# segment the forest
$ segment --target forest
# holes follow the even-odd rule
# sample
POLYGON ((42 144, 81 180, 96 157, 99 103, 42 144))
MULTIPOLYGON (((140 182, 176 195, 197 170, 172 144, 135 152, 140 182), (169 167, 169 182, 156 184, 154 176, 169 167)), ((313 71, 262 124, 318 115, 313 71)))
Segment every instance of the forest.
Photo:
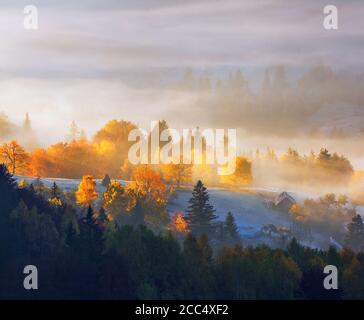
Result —
MULTIPOLYGON (((107 188, 102 195, 101 206, 95 205, 99 196, 92 176, 84 176, 76 192, 70 195, 64 192, 54 183, 51 189, 47 187, 39 179, 30 185, 23 181, 17 184, 5 165, 0 165, 0 229, 0 252, 1 298, 100 299, 361 299, 364 288, 363 274, 364 270, 364 225, 360 215, 355 215, 348 227, 347 247, 339 251, 331 246, 327 251, 303 247, 294 237, 284 249, 274 249, 267 246, 245 246, 238 232, 233 214, 228 213, 222 223, 216 221, 215 209, 210 203, 208 190, 200 180, 196 183, 191 194, 186 215, 177 212, 171 218, 166 214, 165 205, 168 200, 168 193, 159 173, 146 166, 137 168, 133 174, 133 182, 126 187, 105 177, 102 182, 107 188), (37 266, 41 275, 40 290, 27 291, 22 288, 22 268, 30 263, 37 266), (325 290, 322 285, 323 277, 323 267, 329 264, 337 265, 340 275, 340 290, 325 290)), ((297 213, 304 209, 294 208, 297 213)))

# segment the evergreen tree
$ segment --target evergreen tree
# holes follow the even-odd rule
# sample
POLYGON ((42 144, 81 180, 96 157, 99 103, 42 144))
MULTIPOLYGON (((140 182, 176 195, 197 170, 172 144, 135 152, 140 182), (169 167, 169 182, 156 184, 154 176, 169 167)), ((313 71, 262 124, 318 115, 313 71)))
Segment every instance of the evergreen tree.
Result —
POLYGON ((230 245, 239 244, 241 241, 238 228, 236 224, 235 219, 231 212, 228 212, 224 223, 225 235, 225 242, 230 245))
POLYGON ((67 136, 67 140, 70 142, 78 140, 79 134, 79 129, 75 121, 72 121, 70 125, 69 132, 67 136))
POLYGON ((37 137, 32 128, 30 117, 28 113, 26 113, 22 128, 22 135, 21 142, 25 145, 28 150, 32 150, 36 148, 38 145, 37 137))
POLYGON ((25 118, 23 125, 23 128, 25 132, 30 132, 31 130, 31 123, 30 118, 28 113, 26 113, 25 118))
POLYGON ((99 221, 103 224, 108 220, 107 216, 105 212, 105 210, 102 206, 99 211, 98 218, 99 221))
POLYGON ((7 194, 13 192, 16 188, 16 184, 15 180, 12 175, 8 170, 5 164, 0 164, 0 191, 1 195, 0 199, 3 200, 7 200, 3 198, 9 195, 7 194))
MULTIPOLYGON (((0 261, 4 262, 10 250, 9 246, 13 243, 13 231, 9 228, 10 222, 10 212, 17 206, 18 202, 18 197, 16 191, 16 183, 14 178, 9 172, 7 168, 3 163, 0 166, 0 261)), ((0 274, 2 270, 1 265, 3 263, 0 263, 0 274)))
POLYGON ((29 187, 29 191, 34 194, 35 193, 35 189, 33 183, 31 183, 29 187))
POLYGON ((145 220, 144 216, 144 212, 143 207, 141 202, 138 198, 135 206, 133 210, 133 217, 132 221, 134 225, 144 225, 145 220))
POLYGON ((348 226, 348 232, 345 241, 346 245, 356 251, 364 251, 364 226, 363 221, 360 215, 355 215, 352 219, 348 226))
POLYGON ((87 260, 92 259, 96 257, 101 255, 102 247, 102 232, 97 224, 95 219, 93 210, 90 205, 87 210, 86 216, 81 220, 80 229, 80 238, 79 236, 80 244, 79 242, 80 247, 79 248, 82 253, 83 258, 87 260))
POLYGON ((107 174, 106 174, 103 179, 102 182, 102 186, 104 186, 106 188, 110 185, 111 181, 110 176, 107 174))
POLYGON ((86 216, 83 220, 84 224, 90 227, 92 227, 93 226, 95 221, 93 215, 93 210, 91 205, 89 206, 88 207, 86 216))
POLYGON ((192 233, 198 235, 205 234, 210 235, 215 231, 214 220, 218 217, 214 214, 215 210, 214 208, 209 202, 209 196, 206 188, 200 180, 199 180, 195 186, 192 193, 192 197, 189 201, 189 206, 187 212, 186 219, 189 224, 189 227, 192 233))
POLYGON ((59 188, 57 184, 55 183, 57 182, 53 182, 53 184, 51 188, 51 198, 55 198, 59 199, 60 197, 60 193, 61 193, 59 188))
POLYGON ((214 282, 212 266, 212 249, 209 244, 207 236, 203 234, 198 240, 189 232, 183 244, 185 258, 187 262, 186 269, 186 278, 189 280, 186 284, 189 290, 189 294, 192 299, 212 298, 213 294, 213 284, 214 282))

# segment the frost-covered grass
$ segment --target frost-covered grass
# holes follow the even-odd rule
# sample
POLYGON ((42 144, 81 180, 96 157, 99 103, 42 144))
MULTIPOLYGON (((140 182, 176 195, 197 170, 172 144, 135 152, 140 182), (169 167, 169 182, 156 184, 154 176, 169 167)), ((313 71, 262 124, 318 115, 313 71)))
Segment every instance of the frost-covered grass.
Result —
MULTIPOLYGON (((263 225, 270 224, 277 226, 289 228, 292 222, 288 214, 269 208, 266 204, 267 201, 278 194, 281 190, 266 188, 251 188, 250 190, 240 191, 224 190, 217 188, 208 188, 211 203, 215 207, 217 216, 220 221, 224 220, 228 212, 231 212, 234 216, 240 232, 245 242, 253 245, 261 243, 272 245, 272 240, 266 237, 261 238, 260 231, 263 225)), ((177 211, 185 212, 188 206, 188 201, 191 196, 192 189, 178 191, 169 201, 167 209, 170 214, 177 211)), ((74 192, 77 188, 81 180, 77 179, 45 178, 40 179, 44 185, 51 187, 54 182, 65 191, 70 192, 74 192)), ((322 235, 317 234, 313 234, 313 246, 318 247, 326 240, 322 235)), ((101 195, 105 190, 101 183, 101 179, 96 181, 96 187, 101 199, 101 195)), ((37 178, 17 176, 17 181, 24 179, 29 183, 34 183, 37 178)), ((299 202, 304 199, 304 195, 292 194, 299 202)), ((119 180, 124 185, 128 182, 119 180)))
MULTIPOLYGON (((265 198, 257 193, 251 192, 239 192, 219 190, 209 190, 211 204, 213 204, 216 210, 219 220, 224 220, 226 215, 229 211, 233 214, 240 231, 243 236, 251 236, 257 233, 264 224, 272 224, 289 227, 290 222, 287 215, 269 208, 265 204, 265 198)), ((191 192, 187 191, 179 191, 176 198, 171 200, 168 206, 168 211, 185 211, 188 206, 188 201, 191 196, 191 192)))

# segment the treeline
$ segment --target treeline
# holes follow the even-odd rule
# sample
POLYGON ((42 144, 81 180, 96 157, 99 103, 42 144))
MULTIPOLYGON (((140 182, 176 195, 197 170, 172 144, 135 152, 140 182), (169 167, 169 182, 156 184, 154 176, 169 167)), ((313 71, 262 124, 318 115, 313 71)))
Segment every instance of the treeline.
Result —
MULTIPOLYGON (((6 164, 12 174, 19 175, 28 175, 36 177, 71 178, 69 179, 81 178, 86 174, 100 179, 107 173, 114 179, 118 178, 131 181, 133 172, 136 167, 128 162, 128 151, 132 144, 128 139, 129 132, 136 127, 131 122, 112 120, 94 136, 90 142, 74 123, 71 128, 68 142, 61 142, 44 149, 35 149, 29 152, 14 140, 4 144, 0 147, 0 161, 6 164)), ((177 188, 184 184, 191 184, 202 178, 210 185, 239 186, 246 186, 253 182, 264 185, 284 182, 289 184, 312 185, 347 185, 354 175, 354 170, 349 160, 345 157, 336 153, 331 153, 323 147, 319 153, 302 154, 290 147, 287 152, 279 157, 273 149, 269 148, 266 152, 262 152, 258 149, 253 153, 244 154, 236 158, 236 169, 234 174, 226 176, 218 176, 216 166, 207 165, 167 164, 153 165, 153 169, 160 172, 165 182, 177 188)), ((159 132, 169 128, 165 121, 159 121, 159 132)), ((167 142, 160 142, 161 147, 167 142)))
POLYGON ((15 124, 10 121, 5 113, 0 111, 0 142, 7 141, 12 138, 17 140, 28 149, 31 150, 38 146, 38 141, 35 133, 32 127, 30 117, 28 113, 25 114, 24 120, 21 126, 15 124))
MULTIPOLYGON (((60 142, 45 148, 36 148, 29 152, 24 147, 14 140, 4 144, 0 147, 0 161, 6 164, 12 174, 17 175, 27 175, 35 177, 43 177, 79 179, 86 175, 91 175, 96 178, 101 178, 107 173, 114 179, 130 180, 135 166, 128 161, 128 151, 134 142, 128 141, 128 136, 131 130, 136 129, 135 125, 130 122, 121 120, 111 120, 89 141, 86 136, 77 126, 74 122, 71 124, 70 131, 67 137, 67 142, 60 142)), ((237 157, 236 162, 236 171, 233 175, 222 177, 218 176, 216 166, 203 164, 199 165, 183 164, 166 164, 154 165, 153 169, 161 173, 165 182, 178 188, 183 184, 191 184, 202 177, 212 184, 249 184, 252 180, 252 173, 251 162, 244 157, 237 157)), ((169 128, 165 121, 159 121, 159 133, 169 128)), ((162 141, 159 145, 161 149, 166 143, 162 141)))
MULTIPOLYGON (((210 204, 207 191, 201 182, 195 186, 185 218, 190 230, 181 232, 171 229, 157 234, 149 230, 142 222, 116 223, 108 220, 103 211, 95 212, 91 205, 83 209, 82 214, 73 206, 67 203, 57 205, 44 199, 31 186, 19 188, 5 166, 0 166, 0 275, 1 279, 0 298, 140 299, 284 299, 361 298, 364 290, 364 253, 356 254, 347 248, 339 252, 332 248, 328 252, 301 247, 294 239, 285 250, 274 250, 264 246, 255 248, 243 247, 231 236, 231 242, 217 248, 214 244, 221 228, 222 234, 235 236, 236 227, 232 214, 227 215, 225 223, 217 224, 214 209, 210 204), (39 290, 27 291, 23 289, 23 267, 30 264, 37 265, 39 274, 39 290), (340 290, 323 290, 323 266, 332 264, 338 267, 340 290), (214 234, 209 239, 205 233, 214 234)), ((60 190, 54 186, 51 190, 53 197, 58 198, 60 190)), ((178 226, 185 225, 178 214, 178 226)))
MULTIPOLYGON (((296 137, 302 135, 313 137, 338 138, 347 138, 354 135, 363 136, 363 128, 357 128, 355 133, 345 128, 334 127, 330 130, 324 129, 312 120, 319 109, 332 106, 337 109, 355 105, 362 105, 363 97, 363 82, 360 76, 335 72, 328 66, 321 64, 308 69, 295 82, 290 77, 290 70, 282 65, 278 65, 266 68, 259 88, 249 82, 247 77, 241 69, 229 70, 226 74, 218 76, 190 68, 186 68, 181 81, 177 84, 176 88, 193 95, 196 99, 189 99, 187 105, 176 111, 187 123, 197 118, 207 120, 200 125, 214 126, 223 123, 231 127, 241 128, 251 135, 267 135, 296 137), (209 117, 204 116, 205 110, 209 110, 209 117)), ((327 112, 326 117, 332 118, 328 107, 327 112)))
POLYGON ((254 178, 257 183, 271 184, 284 182, 287 185, 314 186, 319 186, 323 185, 330 186, 334 185, 345 186, 349 184, 354 176, 354 170, 351 163, 345 156, 334 153, 331 154, 326 148, 321 148, 319 153, 301 154, 294 148, 289 148, 285 154, 278 156, 274 149, 268 148, 266 152, 262 152, 258 148, 254 154, 245 155, 251 160, 254 165, 254 178))
MULTIPOLYGON (((122 120, 111 120, 103 128, 98 131, 92 139, 88 139, 83 131, 77 127, 76 123, 72 122, 65 142, 60 142, 45 148, 32 148, 28 150, 15 140, 3 144, 0 148, 0 162, 5 163, 12 174, 42 177, 79 179, 86 175, 91 175, 96 178, 101 178, 107 173, 113 178, 130 180, 135 166, 128 161, 128 152, 133 143, 128 140, 130 131, 137 128, 133 123, 122 120)), ((296 150, 290 147, 284 155, 277 155, 274 149, 268 148, 265 153, 259 150, 241 155, 236 158, 236 169, 234 174, 226 176, 218 176, 216 166, 209 165, 167 164, 154 165, 153 169, 160 172, 165 182, 177 188, 184 184, 192 184, 202 178, 208 185, 245 186, 253 182, 264 185, 284 182, 290 184, 302 184, 307 186, 321 184, 347 185, 355 173, 349 160, 345 157, 336 153, 331 153, 323 147, 319 153, 301 154, 296 150)), ((32 137, 32 130, 28 114, 23 124, 24 136, 32 137)), ((159 121, 159 134, 169 128, 166 121, 159 121)), ((161 149, 167 142, 160 141, 159 145, 161 149)))
POLYGON ((289 209, 289 213, 292 220, 296 238, 300 238, 308 240, 312 230, 326 236, 328 238, 333 237, 338 241, 356 250, 364 250, 364 227, 360 232, 360 225, 357 233, 348 233, 346 226, 352 224, 355 220, 358 214, 355 206, 351 204, 345 195, 336 196, 335 194, 328 194, 316 200, 312 199, 305 199, 303 204, 296 203, 289 209))

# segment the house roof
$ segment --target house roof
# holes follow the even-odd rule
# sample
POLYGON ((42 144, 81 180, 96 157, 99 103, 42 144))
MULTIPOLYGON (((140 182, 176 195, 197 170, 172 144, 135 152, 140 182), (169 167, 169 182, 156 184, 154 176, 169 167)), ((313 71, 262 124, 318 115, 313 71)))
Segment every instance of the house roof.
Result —
POLYGON ((279 205, 281 203, 285 200, 287 200, 293 204, 296 203, 296 200, 290 195, 286 192, 283 192, 279 195, 278 195, 276 199, 274 205, 275 203, 275 206, 279 205))

